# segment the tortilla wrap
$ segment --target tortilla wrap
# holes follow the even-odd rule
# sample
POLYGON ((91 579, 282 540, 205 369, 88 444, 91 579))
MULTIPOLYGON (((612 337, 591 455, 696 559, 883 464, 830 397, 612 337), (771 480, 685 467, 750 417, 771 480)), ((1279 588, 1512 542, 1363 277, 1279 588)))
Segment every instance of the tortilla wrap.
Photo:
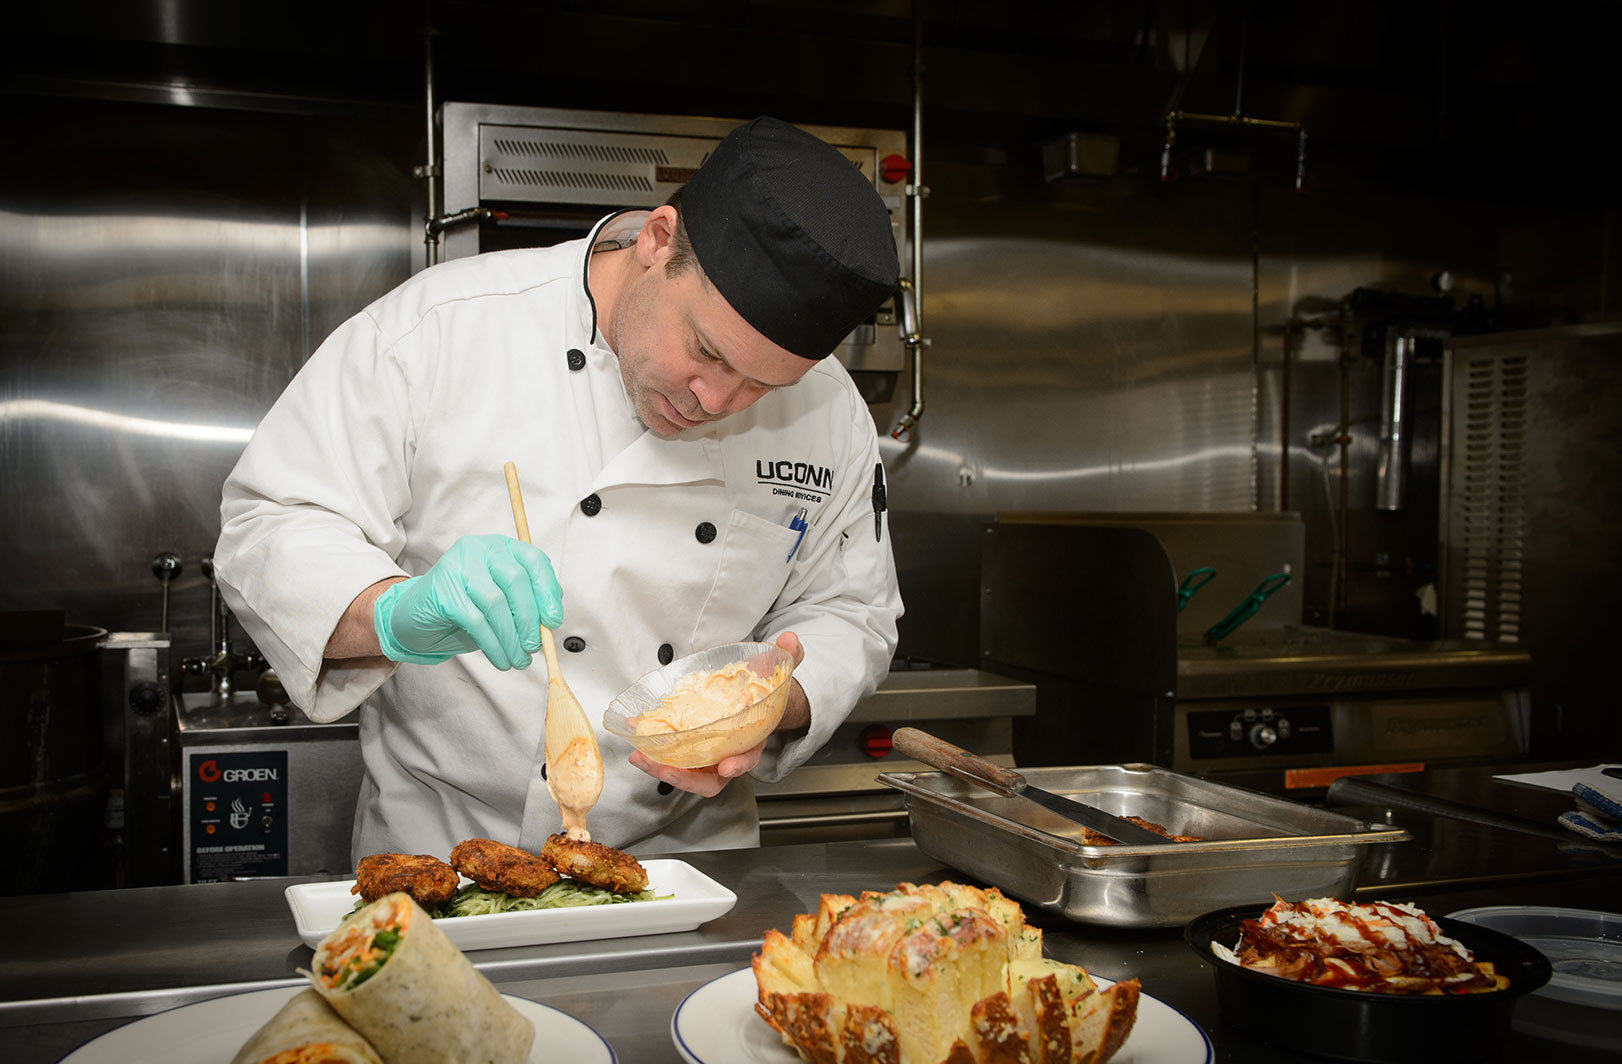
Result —
POLYGON ((382 1064, 381 1059, 369 1043, 338 1016, 313 989, 305 989, 294 996, 247 1041, 232 1060, 230 1064, 382 1064))
POLYGON ((535 1034, 531 1022, 511 1006, 406 893, 394 893, 375 900, 347 918, 317 946, 311 978, 317 992, 391 1064, 524 1064, 535 1034))

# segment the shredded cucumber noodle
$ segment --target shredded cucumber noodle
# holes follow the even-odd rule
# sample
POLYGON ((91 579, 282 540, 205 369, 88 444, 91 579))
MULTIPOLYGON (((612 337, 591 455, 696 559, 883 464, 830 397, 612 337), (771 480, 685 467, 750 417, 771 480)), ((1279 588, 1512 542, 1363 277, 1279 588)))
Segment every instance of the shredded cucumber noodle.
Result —
POLYGON ((548 887, 534 897, 517 897, 487 890, 471 884, 463 888, 450 900, 439 907, 438 917, 454 917, 545 909, 566 908, 658 900, 651 889, 633 894, 619 894, 566 879, 548 887))
MULTIPOLYGON (((448 901, 423 907, 435 919, 548 909, 571 908, 670 899, 674 894, 655 895, 652 889, 636 893, 619 894, 563 878, 534 897, 519 897, 487 890, 474 884, 465 885, 448 901)), ((357 901, 355 910, 364 906, 365 901, 357 901)))

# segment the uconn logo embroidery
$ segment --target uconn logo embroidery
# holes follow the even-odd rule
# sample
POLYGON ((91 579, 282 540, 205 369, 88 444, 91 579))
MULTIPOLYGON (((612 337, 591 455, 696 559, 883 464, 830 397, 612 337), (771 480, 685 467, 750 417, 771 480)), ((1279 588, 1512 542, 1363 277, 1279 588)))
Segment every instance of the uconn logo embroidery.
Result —
POLYGON ((757 484, 771 489, 772 494, 803 500, 821 502, 834 486, 831 467, 787 460, 772 461, 756 459, 757 484))

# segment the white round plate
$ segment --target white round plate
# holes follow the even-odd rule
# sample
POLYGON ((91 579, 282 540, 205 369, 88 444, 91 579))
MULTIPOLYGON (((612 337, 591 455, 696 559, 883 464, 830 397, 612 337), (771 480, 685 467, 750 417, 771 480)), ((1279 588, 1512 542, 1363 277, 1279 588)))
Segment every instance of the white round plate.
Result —
MULTIPOLYGON (((60 1064, 220 1064, 231 1059, 248 1039, 294 995, 305 987, 293 986, 210 999, 149 1016, 103 1034, 65 1057, 60 1064)), ((559 1010, 525 999, 503 994, 503 998, 534 1024, 536 1034, 528 1064, 562 1060, 580 1064, 616 1064, 616 1056, 605 1040, 587 1024, 559 1010)))
MULTIPOLYGON (((780 1036, 753 1010, 759 992, 751 969, 742 969, 701 985, 684 999, 673 1014, 671 1026, 672 1040, 683 1059, 691 1064, 803 1064, 801 1057, 783 1044, 780 1036)), ((1130 1036, 1110 1064, 1209 1064, 1215 1056, 1205 1032, 1175 1008, 1145 994, 1140 994, 1136 1021, 1130 1036)), ((1100 988, 1112 985, 1110 980, 1093 976, 1100 988)))

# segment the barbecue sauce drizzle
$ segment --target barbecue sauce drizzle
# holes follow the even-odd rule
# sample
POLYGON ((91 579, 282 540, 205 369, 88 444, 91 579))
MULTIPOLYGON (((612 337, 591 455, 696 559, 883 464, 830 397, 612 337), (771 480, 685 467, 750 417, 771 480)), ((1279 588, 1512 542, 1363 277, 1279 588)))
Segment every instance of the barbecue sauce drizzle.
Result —
MULTIPOLYGON (((1426 993, 1432 988, 1409 989, 1390 985, 1392 976, 1407 976, 1439 981, 1468 970, 1471 979, 1434 988, 1446 994, 1470 993, 1475 988, 1496 989, 1496 982, 1446 945, 1418 943, 1404 932, 1409 944, 1403 949, 1377 945, 1384 937, 1368 922, 1348 911, 1337 916, 1354 926, 1369 948, 1363 950, 1337 943, 1291 941, 1281 937, 1259 919, 1244 920, 1241 927, 1242 939, 1238 955, 1244 967, 1255 968, 1264 958, 1274 963, 1263 968, 1273 975, 1325 987, 1401 994, 1426 993)), ((1389 911, 1385 903, 1370 903, 1372 908, 1389 911)))

